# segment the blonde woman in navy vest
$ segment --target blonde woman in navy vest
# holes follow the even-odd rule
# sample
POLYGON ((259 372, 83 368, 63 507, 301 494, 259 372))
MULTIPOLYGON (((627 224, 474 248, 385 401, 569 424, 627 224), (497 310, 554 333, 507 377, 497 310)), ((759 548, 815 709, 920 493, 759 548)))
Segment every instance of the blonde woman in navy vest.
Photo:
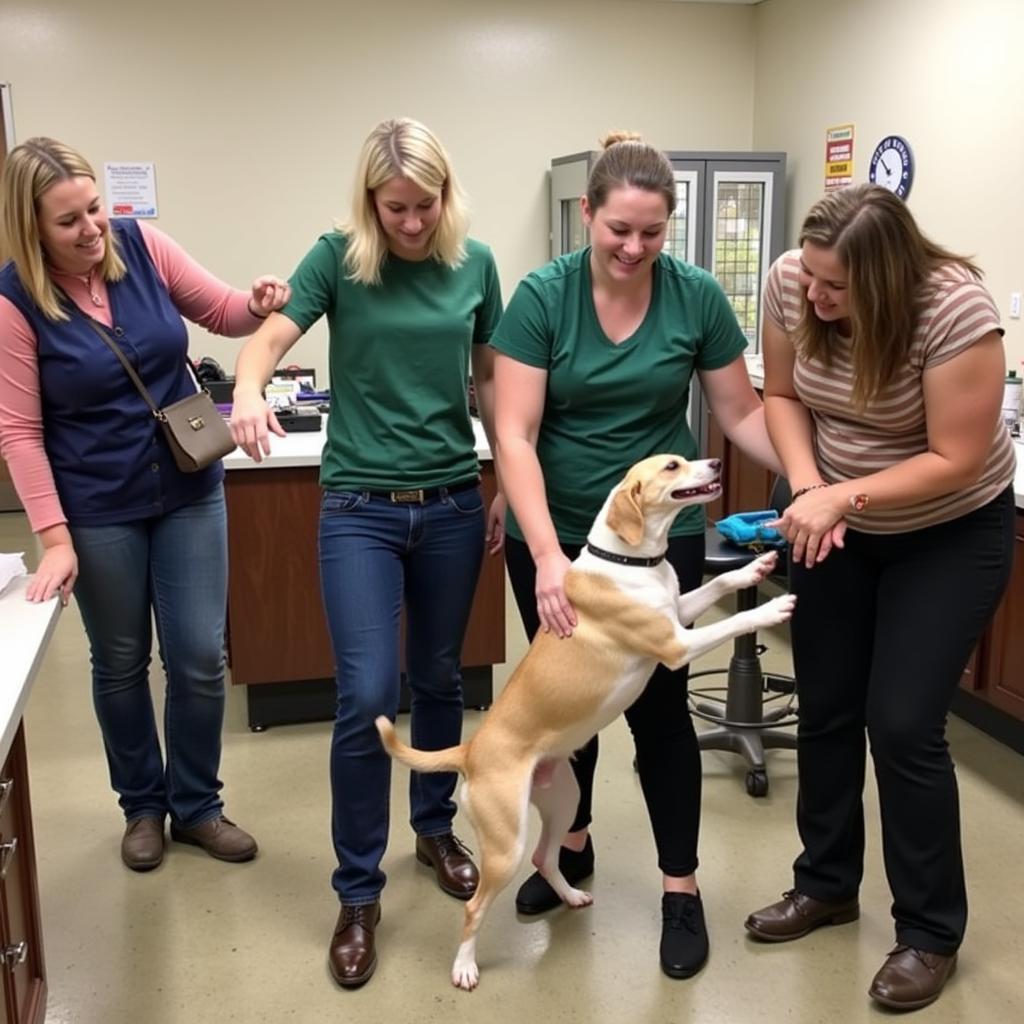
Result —
POLYGON ((249 292, 235 291, 209 274, 168 237, 147 224, 107 217, 90 164, 76 151, 50 138, 33 138, 11 150, 4 168, 2 191, 4 241, 12 259, 0 268, 0 449, 44 552, 27 597, 38 602, 59 593, 66 603, 73 588, 90 643, 94 700, 114 789, 127 821, 120 854, 127 867, 140 872, 158 867, 165 852, 164 818, 170 817, 172 838, 227 861, 249 860, 258 852, 255 840, 223 815, 219 769, 224 698, 223 634, 226 602, 227 550, 221 464, 187 475, 178 469, 154 417, 116 357, 93 328, 105 331, 130 360, 159 407, 184 397, 196 388, 186 367, 188 337, 182 315, 221 335, 244 336, 288 297, 287 285, 272 277, 258 278, 249 292), (167 682, 162 753, 148 681, 154 621, 167 682))

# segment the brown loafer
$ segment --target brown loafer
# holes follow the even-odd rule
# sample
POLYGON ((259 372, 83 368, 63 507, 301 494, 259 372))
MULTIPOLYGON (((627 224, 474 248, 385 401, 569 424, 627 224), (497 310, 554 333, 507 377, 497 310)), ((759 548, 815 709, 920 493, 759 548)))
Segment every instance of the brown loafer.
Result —
POLYGON ((898 943, 887 957, 885 962, 874 978, 868 993, 877 1002, 887 1007, 898 1010, 914 1010, 928 1005, 936 1000, 956 968, 957 954, 943 955, 921 950, 898 943))
POLYGON ((164 826, 163 819, 152 816, 145 816, 128 821, 121 845, 121 856, 124 864, 132 870, 141 872, 155 869, 162 861, 165 849, 164 826))
POLYGON ((824 925, 837 925, 855 921, 859 916, 859 904, 857 898, 841 902, 827 902, 818 900, 793 889, 784 893, 782 900, 750 915, 745 922, 745 927, 752 935, 764 941, 779 942, 795 940, 824 925))
POLYGON ((361 986, 373 975, 377 962, 375 943, 375 928, 381 917, 380 900, 368 904, 352 905, 342 905, 329 949, 329 968, 335 981, 342 987, 353 988, 361 986))
POLYGON ((176 841, 201 847, 211 856, 217 859, 232 862, 248 861, 255 857, 259 847, 253 837, 222 815, 187 829, 171 822, 171 838, 176 841))
POLYGON ((418 861, 434 869, 439 887, 446 893, 458 899, 467 900, 475 893, 479 880, 478 869, 470 858, 470 852, 451 831, 443 834, 429 837, 417 836, 416 845, 416 857, 418 861))

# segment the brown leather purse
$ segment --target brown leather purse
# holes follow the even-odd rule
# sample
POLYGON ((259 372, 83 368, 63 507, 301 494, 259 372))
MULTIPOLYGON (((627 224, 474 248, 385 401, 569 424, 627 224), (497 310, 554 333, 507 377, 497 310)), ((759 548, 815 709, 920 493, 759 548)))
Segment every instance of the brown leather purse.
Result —
POLYGON ((235 449, 236 445, 227 425, 215 406, 209 393, 200 387, 187 359, 186 366, 198 389, 196 393, 162 408, 158 408, 142 381, 118 345, 96 321, 83 314, 87 322, 115 354, 161 427, 178 469, 186 473, 196 472, 206 468, 235 449))

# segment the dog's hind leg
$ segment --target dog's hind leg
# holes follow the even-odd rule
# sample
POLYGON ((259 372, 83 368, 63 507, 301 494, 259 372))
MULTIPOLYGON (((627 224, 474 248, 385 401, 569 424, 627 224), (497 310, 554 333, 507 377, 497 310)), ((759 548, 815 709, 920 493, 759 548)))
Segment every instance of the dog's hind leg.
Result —
POLYGON ((507 774, 475 779, 464 784, 461 793, 462 806, 473 822, 480 849, 480 877, 476 892, 466 905, 462 938, 453 964, 451 977, 453 985, 467 991, 474 989, 479 981, 479 970, 476 960, 477 935, 485 914, 494 900, 513 878, 523 858, 526 843, 527 797, 531 775, 527 772, 517 779, 510 779, 507 774))
POLYGON ((579 798, 579 788, 568 760, 561 759, 553 763, 553 767, 544 766, 543 775, 546 785, 537 785, 536 778, 529 797, 538 809, 542 822, 541 834, 532 859, 533 864, 563 902, 572 907, 588 906, 593 900, 591 893, 571 887, 561 872, 558 863, 561 840, 573 822, 579 798))

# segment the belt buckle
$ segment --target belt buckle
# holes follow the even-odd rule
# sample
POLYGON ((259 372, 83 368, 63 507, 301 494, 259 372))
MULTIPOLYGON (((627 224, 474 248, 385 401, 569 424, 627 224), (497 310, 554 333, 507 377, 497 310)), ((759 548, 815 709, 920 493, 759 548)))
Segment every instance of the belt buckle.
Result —
POLYGON ((417 489, 413 490, 390 491, 390 500, 394 503, 415 503, 422 504, 424 500, 424 493, 422 489, 417 489))

